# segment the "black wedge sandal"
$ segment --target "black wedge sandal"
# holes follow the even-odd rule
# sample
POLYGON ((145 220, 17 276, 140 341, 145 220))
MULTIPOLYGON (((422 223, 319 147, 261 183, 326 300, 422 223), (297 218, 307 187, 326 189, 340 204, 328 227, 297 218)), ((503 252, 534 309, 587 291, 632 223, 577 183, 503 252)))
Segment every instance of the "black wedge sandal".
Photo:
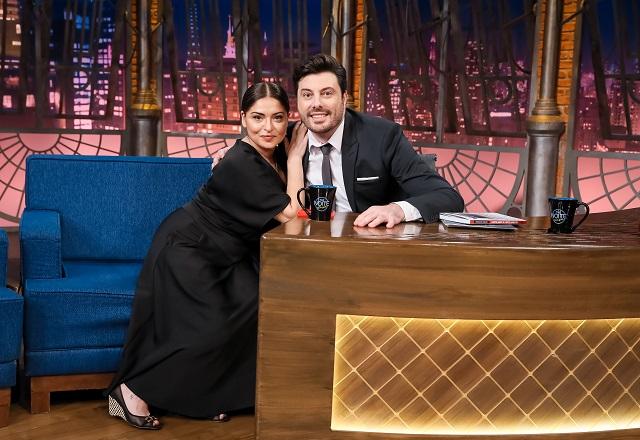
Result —
POLYGON ((151 415, 143 416, 137 416, 130 413, 127 408, 119 385, 109 394, 108 399, 109 415, 112 416, 121 418, 130 425, 136 428, 151 430, 159 430, 162 426, 157 418, 151 415))

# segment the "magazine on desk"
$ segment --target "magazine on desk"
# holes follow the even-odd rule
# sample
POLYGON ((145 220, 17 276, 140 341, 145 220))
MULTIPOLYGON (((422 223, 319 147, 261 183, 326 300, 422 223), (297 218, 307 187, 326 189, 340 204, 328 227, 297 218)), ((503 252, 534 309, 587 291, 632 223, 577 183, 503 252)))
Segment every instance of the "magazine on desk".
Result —
POLYGON ((474 228, 487 229, 515 230, 517 225, 526 223, 526 219, 519 218, 497 213, 492 213, 485 212, 481 213, 440 213, 440 220, 445 226, 450 227, 474 228))
POLYGON ((526 223, 526 219, 519 218, 497 213, 481 212, 483 213, 448 213, 440 213, 440 220, 446 220, 452 222, 472 225, 481 224, 498 224, 517 225, 526 223))

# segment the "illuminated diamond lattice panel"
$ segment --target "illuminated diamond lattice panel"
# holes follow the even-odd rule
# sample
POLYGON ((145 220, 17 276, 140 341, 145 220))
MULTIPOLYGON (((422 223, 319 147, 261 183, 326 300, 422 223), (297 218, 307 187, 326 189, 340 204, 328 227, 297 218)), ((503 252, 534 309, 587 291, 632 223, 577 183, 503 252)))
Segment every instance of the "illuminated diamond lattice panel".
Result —
POLYGON ((332 414, 332 430, 425 434, 501 434, 558 433, 640 428, 640 319, 524 321, 437 320, 337 315, 332 414))

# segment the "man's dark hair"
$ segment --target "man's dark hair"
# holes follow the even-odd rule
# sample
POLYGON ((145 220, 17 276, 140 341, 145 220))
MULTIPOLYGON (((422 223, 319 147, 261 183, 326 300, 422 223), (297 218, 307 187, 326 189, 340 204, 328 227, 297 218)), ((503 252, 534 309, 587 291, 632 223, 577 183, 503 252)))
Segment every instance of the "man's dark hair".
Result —
POLYGON ((294 71, 293 76, 294 89, 297 95, 299 81, 307 75, 328 72, 335 74, 342 93, 346 92, 347 88, 347 74, 345 68, 332 56, 321 53, 311 56, 305 60, 302 64, 297 66, 294 71))

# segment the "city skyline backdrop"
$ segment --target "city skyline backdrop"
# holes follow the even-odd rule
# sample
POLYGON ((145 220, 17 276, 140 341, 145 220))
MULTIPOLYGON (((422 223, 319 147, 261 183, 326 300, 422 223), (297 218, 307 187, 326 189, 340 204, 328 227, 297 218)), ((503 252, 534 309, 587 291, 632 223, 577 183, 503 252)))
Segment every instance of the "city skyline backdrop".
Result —
MULTIPOLYGON (((523 123, 529 110, 530 76, 521 72, 530 72, 532 55, 528 50, 524 26, 516 26, 510 29, 514 46, 509 48, 513 63, 505 59, 481 66, 478 56, 496 54, 501 35, 488 33, 488 41, 478 41, 478 22, 474 27, 472 1, 460 1, 459 15, 464 41, 464 67, 467 89, 460 91, 460 74, 456 75, 453 89, 447 90, 455 108, 455 122, 445 120, 443 143, 476 145, 525 146, 523 123), (463 94, 469 95, 471 120, 465 120, 463 111, 463 94), (482 130, 489 124, 492 132, 483 135, 482 130), (481 96, 481 89, 489 90, 489 95, 481 96), (494 47, 483 47, 487 43, 494 43, 494 47)), ((107 2, 102 11, 102 25, 96 30, 85 18, 73 17, 65 10, 66 0, 53 0, 47 108, 50 116, 44 125, 58 128, 123 130, 125 125, 123 81, 124 75, 120 68, 117 84, 109 84, 115 7, 107 2), (108 90, 115 87, 113 111, 111 118, 83 119, 90 112, 104 116, 108 90), (69 24, 74 27, 77 41, 69 51, 63 44, 69 24), (62 81, 72 81, 73 92, 61 90, 62 81), (75 118, 55 118, 61 113, 75 113, 75 118), (71 77, 64 71, 74 65, 78 67, 71 77), (100 33, 93 43, 87 36, 96 31, 100 33)), ((218 1, 217 17, 221 20, 216 26, 206 26, 214 12, 210 9, 200 11, 198 2, 173 2, 175 29, 188 29, 175 34, 181 74, 179 83, 185 95, 181 103, 185 115, 194 117, 198 106, 198 117, 202 119, 228 120, 227 124, 193 124, 177 122, 175 96, 171 86, 166 49, 163 63, 162 102, 164 110, 163 131, 167 132, 238 133, 238 87, 234 45, 237 32, 232 25, 232 1, 218 1), (192 72, 197 72, 200 87, 194 85, 192 72), (223 54, 221 63, 210 56, 214 53, 223 54)), ((389 117, 381 92, 390 94, 392 119, 406 127, 410 139, 420 142, 435 142, 435 122, 438 91, 439 25, 420 32, 425 51, 413 60, 402 59, 399 48, 405 39, 414 37, 408 32, 397 32, 399 10, 393 11, 385 0, 375 0, 380 40, 367 42, 370 49, 365 72, 365 112, 389 117), (385 82, 376 77, 377 63, 390 75, 385 82)), ((260 2, 260 24, 263 37, 259 43, 263 76, 266 80, 283 82, 292 93, 291 70, 300 47, 288 40, 289 35, 298 35, 299 14, 306 13, 308 53, 318 53, 322 33, 320 21, 320 0, 307 1, 306 11, 298 10, 299 2, 291 2, 291 9, 284 8, 280 23, 292 25, 292 32, 283 32, 281 45, 289 59, 283 60, 275 56, 274 10, 269 2, 260 2)), ((605 139, 600 129, 602 116, 598 112, 590 34, 584 25, 580 54, 579 87, 576 104, 574 149, 582 151, 640 151, 640 143, 636 140, 605 139)), ((23 37, 20 27, 20 13, 25 11, 17 0, 7 0, 5 52, 3 64, 2 126, 26 129, 34 125, 34 94, 27 94, 24 114, 19 114, 16 91, 22 87, 19 62, 23 37)), ((598 2, 597 9, 604 66, 609 73, 618 72, 622 63, 633 73, 640 74, 638 47, 631 48, 625 61, 616 56, 613 8, 605 2, 598 2)), ((610 109, 612 132, 626 131, 624 105, 630 109, 631 133, 640 134, 640 113, 637 101, 624 96, 620 83, 607 78, 607 104, 610 109)), ((486 13, 484 27, 495 27, 497 18, 507 19, 525 14, 522 0, 511 0, 503 3, 508 7, 486 13)), ((419 8, 414 13, 413 24, 430 24, 435 18, 427 2, 418 2, 419 8)), ((629 24, 630 42, 637 41, 637 29, 629 24)), ((485 1, 483 6, 496 7, 497 2, 485 1)), ((631 95, 638 89, 637 82, 632 82, 631 95)), ((298 117, 294 98, 292 117, 298 117)), ((27 80, 27 88, 33 87, 33 80, 27 80)), ((452 63, 449 58, 447 68, 451 71, 452 63)), ((407 26, 412 24, 401 16, 407 26)))

